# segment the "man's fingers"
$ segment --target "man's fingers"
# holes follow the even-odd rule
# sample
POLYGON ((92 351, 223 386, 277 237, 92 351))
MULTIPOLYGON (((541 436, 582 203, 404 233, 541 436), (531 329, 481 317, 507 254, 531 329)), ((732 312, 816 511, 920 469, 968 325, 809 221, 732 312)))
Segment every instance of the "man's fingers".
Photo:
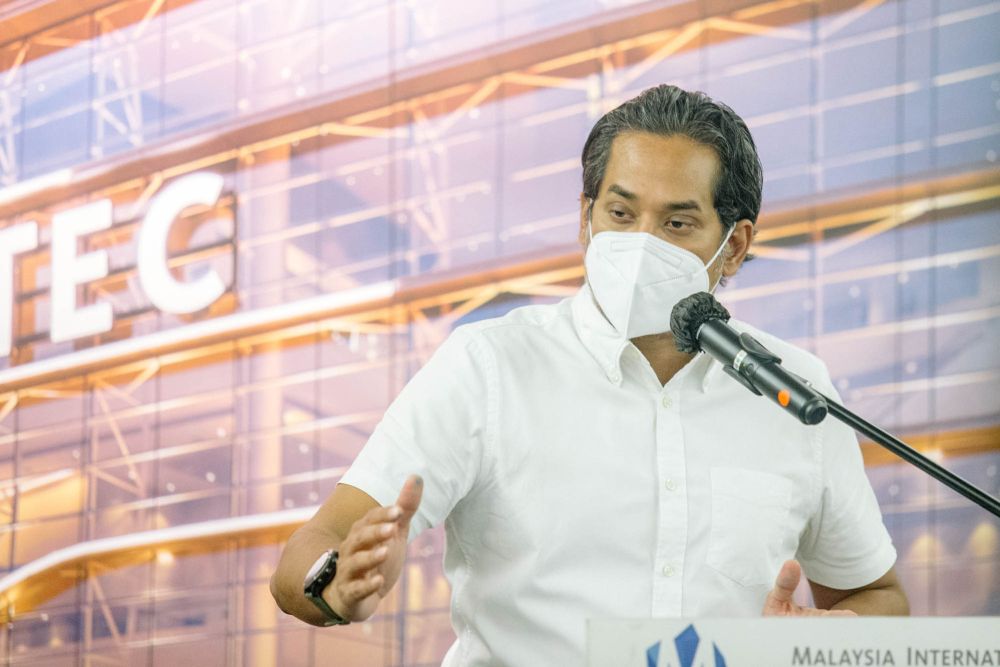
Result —
POLYGON ((386 558, 388 554, 388 547, 384 545, 371 550, 354 552, 350 557, 344 560, 342 564, 338 562, 338 567, 337 578, 344 577, 344 581, 349 581, 367 576, 372 569, 378 567, 386 558))
POLYGON ((360 522, 366 525, 396 521, 403 512, 396 504, 383 507, 377 507, 367 512, 360 522))
POLYGON ((341 546, 341 554, 364 550, 385 539, 396 536, 398 527, 406 527, 419 506, 422 497, 423 481, 419 475, 411 475, 406 481, 395 504, 372 509, 352 527, 351 533, 341 546))
POLYGON ((794 592, 798 586, 801 576, 801 567, 796 560, 788 560, 783 565, 776 578, 772 594, 774 601, 781 603, 792 602, 794 592))
POLYGON ((341 557, 349 556, 357 552, 368 550, 389 540, 397 531, 397 526, 395 522, 386 522, 361 527, 360 529, 352 530, 352 534, 345 540, 340 549, 341 557))
POLYGON ((352 606, 379 590, 383 582, 383 577, 379 574, 376 574, 362 579, 355 580, 341 585, 338 590, 338 595, 343 603, 348 606, 352 606))
POLYGON ((806 616, 819 616, 828 617, 832 616, 841 617, 853 617, 858 615, 850 610, 828 610, 812 608, 803 608, 795 615, 806 616))
POLYGON ((411 475, 405 482, 396 502, 402 513, 401 524, 407 524, 417 510, 421 501, 423 489, 423 479, 418 475, 411 475))
POLYGON ((827 610, 825 615, 831 616, 854 617, 858 616, 858 614, 851 610, 827 610))

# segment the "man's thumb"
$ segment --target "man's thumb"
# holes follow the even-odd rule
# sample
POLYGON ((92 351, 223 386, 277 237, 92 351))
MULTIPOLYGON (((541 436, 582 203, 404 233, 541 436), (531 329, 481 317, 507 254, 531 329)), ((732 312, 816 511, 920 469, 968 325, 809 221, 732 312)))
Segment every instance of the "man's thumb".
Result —
POLYGON ((405 482, 396 502, 396 503, 402 510, 401 521, 408 523, 418 508, 421 501, 423 486, 423 479, 418 475, 411 475, 405 482))
POLYGON ((776 578, 773 593, 776 600, 780 602, 790 602, 801 578, 801 567, 797 561, 793 560, 788 560, 783 565, 776 578))

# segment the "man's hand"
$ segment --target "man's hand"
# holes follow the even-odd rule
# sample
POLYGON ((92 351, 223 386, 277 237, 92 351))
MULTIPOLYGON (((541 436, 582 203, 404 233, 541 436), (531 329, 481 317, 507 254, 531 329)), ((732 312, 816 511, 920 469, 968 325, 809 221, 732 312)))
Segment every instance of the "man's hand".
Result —
POLYGON ((789 560, 784 563, 776 578, 774 587, 767 597, 762 612, 762 616, 857 616, 855 612, 848 610, 824 610, 800 606, 793 601, 793 594, 801 579, 801 566, 796 560, 789 560))
POLYGON ((350 621, 362 621, 372 616, 381 600, 391 589, 399 578, 405 556, 410 522, 421 502, 423 480, 415 475, 407 479, 395 504, 391 506, 374 508, 353 524, 347 536, 340 545, 336 574, 332 583, 323 592, 324 599, 339 616, 350 621))

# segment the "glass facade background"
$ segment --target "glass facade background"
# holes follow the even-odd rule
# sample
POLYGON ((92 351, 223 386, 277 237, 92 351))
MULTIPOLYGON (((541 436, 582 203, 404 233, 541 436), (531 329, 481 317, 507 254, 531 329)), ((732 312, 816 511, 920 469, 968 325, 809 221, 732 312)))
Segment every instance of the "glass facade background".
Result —
MULTIPOLYGON (((215 537, 131 547, 115 554, 73 560, 44 572, 42 595, 3 594, 8 623, 0 629, 0 653, 8 664, 256 664, 437 665, 451 641, 440 529, 419 537, 393 597, 373 622, 329 630, 312 629, 277 612, 266 587, 286 532, 226 529, 237 520, 311 508, 327 497, 399 389, 456 324, 571 295, 582 277, 576 238, 581 148, 589 128, 604 111, 658 82, 703 90, 732 106, 751 125, 765 168, 765 199, 753 261, 719 294, 734 315, 815 352, 825 360, 848 406, 908 440, 988 492, 1000 491, 1000 296, 1000 177, 1000 6, 988 1, 540 2, 205 0, 139 0, 114 3, 38 31, 14 37, 0 27, 0 226, 39 221, 43 245, 16 258, 15 346, 0 362, 0 572, 9 575, 63 550, 186 526, 215 525, 215 537), (185 212, 171 241, 174 270, 190 279, 212 267, 227 283, 227 294, 206 312, 180 318, 156 311, 137 284, 135 233, 152 196, 179 175, 207 169, 226 178, 218 205, 185 212), (49 221, 55 212, 107 196, 114 202, 114 227, 87 237, 84 249, 107 249, 112 273, 83 289, 83 298, 112 302, 116 326, 107 334, 65 343, 49 343, 49 221), (362 299, 353 311, 229 336, 34 382, 7 382, 20 369, 145 336, 339 294, 352 295, 381 284, 393 289, 388 303, 362 299)), ((916 615, 1000 614, 1000 525, 987 514, 901 462, 866 444, 868 470, 901 558, 897 566, 916 615)))

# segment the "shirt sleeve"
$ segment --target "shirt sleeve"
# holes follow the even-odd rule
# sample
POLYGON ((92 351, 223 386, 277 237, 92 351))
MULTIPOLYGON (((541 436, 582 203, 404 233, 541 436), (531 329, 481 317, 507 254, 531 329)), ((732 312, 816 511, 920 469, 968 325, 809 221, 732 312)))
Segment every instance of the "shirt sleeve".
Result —
MULTIPOLYGON (((859 445, 853 430, 829 415, 821 425, 821 488, 819 505, 802 538, 797 556, 808 579, 829 588, 844 590, 859 588, 874 582, 888 571, 896 561, 896 552, 883 522, 879 506, 864 467, 859 445)), ((840 398, 829 381, 816 386, 823 393, 840 403, 840 398)))
POLYGON ((409 382, 389 407, 355 461, 340 481, 364 491, 384 507, 394 503, 407 477, 412 474, 419 474, 425 480, 421 503, 411 523, 409 541, 428 528, 440 524, 462 498, 470 492, 478 475, 488 437, 488 404, 492 399, 487 360, 481 352, 485 344, 461 326, 453 332, 409 382))

